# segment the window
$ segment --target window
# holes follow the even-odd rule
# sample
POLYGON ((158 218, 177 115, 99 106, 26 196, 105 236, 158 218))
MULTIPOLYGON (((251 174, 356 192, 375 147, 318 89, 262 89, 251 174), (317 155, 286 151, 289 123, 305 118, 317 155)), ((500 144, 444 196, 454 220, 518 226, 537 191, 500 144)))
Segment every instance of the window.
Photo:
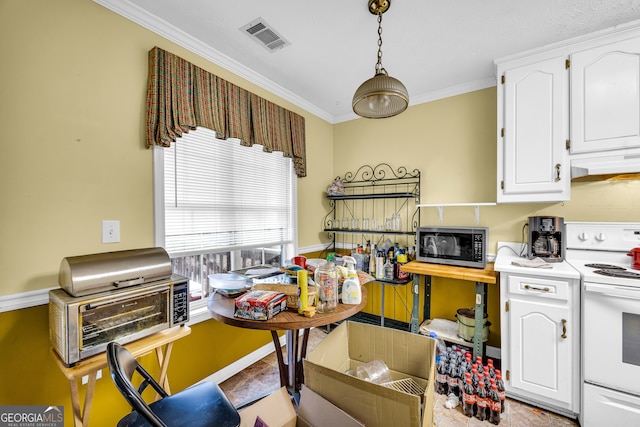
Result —
POLYGON ((281 152, 265 153, 260 145, 250 147, 242 146, 237 139, 216 140, 215 132, 204 128, 198 128, 185 134, 168 148, 154 147, 154 160, 156 245, 164 247, 172 258, 173 272, 190 278, 190 299, 203 305, 209 293, 208 275, 259 265, 281 265, 295 253, 296 230, 295 211, 296 204, 295 175, 291 159, 284 157, 281 152))

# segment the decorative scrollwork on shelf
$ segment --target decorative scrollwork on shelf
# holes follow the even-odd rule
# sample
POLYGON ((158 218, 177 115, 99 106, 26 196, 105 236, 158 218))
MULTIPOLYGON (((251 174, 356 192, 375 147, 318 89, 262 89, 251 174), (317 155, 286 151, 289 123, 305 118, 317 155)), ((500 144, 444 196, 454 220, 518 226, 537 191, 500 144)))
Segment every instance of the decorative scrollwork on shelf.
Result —
POLYGON ((418 179, 420 176, 420 172, 417 168, 410 172, 406 167, 402 166, 395 169, 387 163, 381 163, 375 166, 363 165, 355 172, 346 172, 343 178, 339 176, 335 179, 340 179, 344 184, 357 183, 370 183, 374 186, 377 181, 398 180, 404 180, 414 178, 418 179))

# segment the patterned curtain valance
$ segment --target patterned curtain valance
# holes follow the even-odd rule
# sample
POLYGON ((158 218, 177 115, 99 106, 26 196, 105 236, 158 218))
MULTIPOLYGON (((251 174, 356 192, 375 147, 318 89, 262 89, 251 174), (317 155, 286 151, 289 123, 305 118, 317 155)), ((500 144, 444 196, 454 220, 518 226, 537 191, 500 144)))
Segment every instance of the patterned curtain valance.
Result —
POLYGON ((167 147, 184 133, 199 126, 215 130, 219 139, 236 138, 241 140, 243 145, 261 144, 266 152, 281 151, 284 156, 291 157, 298 177, 306 177, 305 124, 304 117, 294 113, 237 86, 206 71, 167 51, 154 47, 149 53, 149 74, 147 92, 147 132, 146 143, 148 147, 156 145, 167 147))

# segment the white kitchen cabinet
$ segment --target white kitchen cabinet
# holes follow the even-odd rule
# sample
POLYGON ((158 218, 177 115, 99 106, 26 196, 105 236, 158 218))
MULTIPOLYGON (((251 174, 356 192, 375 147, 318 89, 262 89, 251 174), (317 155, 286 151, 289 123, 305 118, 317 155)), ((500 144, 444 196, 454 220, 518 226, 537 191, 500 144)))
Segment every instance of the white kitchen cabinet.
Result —
POLYGON ((548 275, 523 274, 519 272, 501 272, 501 335, 502 369, 504 373, 506 390, 508 395, 572 417, 579 412, 580 393, 579 348, 580 350, 579 279, 567 278, 558 278, 548 275))
POLYGON ((498 85, 498 177, 497 202, 549 202, 564 201, 570 199, 570 171, 567 148, 568 130, 568 72, 566 68, 567 56, 557 56, 552 58, 524 64, 520 61, 498 64, 498 76, 501 81, 498 85))
POLYGON ((620 173, 637 173, 640 166, 640 45, 640 21, 630 23, 496 60, 498 114, 497 179, 497 199, 498 203, 513 202, 556 202, 570 200, 571 179, 589 175, 602 175, 620 173))
POLYGON ((571 55, 571 154, 609 152, 613 150, 640 148, 640 37, 634 37, 577 52, 571 55))

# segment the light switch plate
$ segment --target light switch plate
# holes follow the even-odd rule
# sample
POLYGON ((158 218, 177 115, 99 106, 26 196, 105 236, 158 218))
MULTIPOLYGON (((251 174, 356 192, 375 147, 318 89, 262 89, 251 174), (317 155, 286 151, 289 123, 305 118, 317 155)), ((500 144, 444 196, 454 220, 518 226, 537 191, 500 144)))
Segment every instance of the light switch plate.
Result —
POLYGON ((102 243, 116 243, 120 242, 120 222, 117 220, 102 220, 102 243))

